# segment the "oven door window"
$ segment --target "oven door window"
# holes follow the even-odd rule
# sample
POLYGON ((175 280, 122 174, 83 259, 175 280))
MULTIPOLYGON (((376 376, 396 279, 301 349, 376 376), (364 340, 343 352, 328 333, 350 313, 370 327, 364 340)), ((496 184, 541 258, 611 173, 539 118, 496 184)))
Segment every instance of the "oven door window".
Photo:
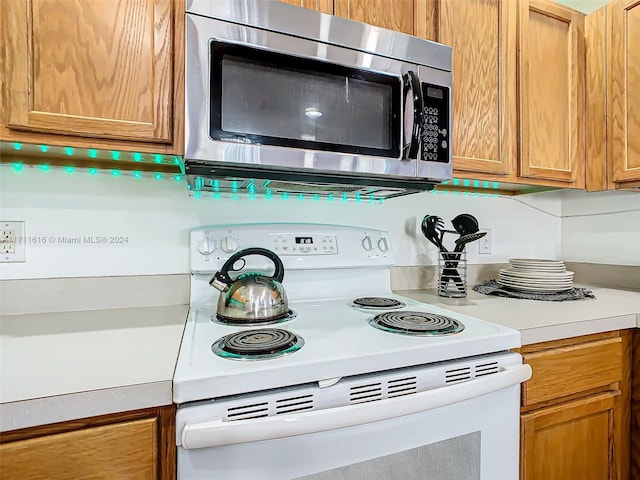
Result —
POLYGON ((295 480, 352 480, 357 479, 380 480, 396 479, 409 480, 480 480, 481 440, 481 433, 478 431, 432 444, 358 463, 316 474, 300 477, 295 480))
POLYGON ((346 67, 326 62, 296 57, 238 45, 211 41, 211 74, 210 137, 215 140, 284 146, 297 148, 400 158, 401 85, 399 77, 346 67))

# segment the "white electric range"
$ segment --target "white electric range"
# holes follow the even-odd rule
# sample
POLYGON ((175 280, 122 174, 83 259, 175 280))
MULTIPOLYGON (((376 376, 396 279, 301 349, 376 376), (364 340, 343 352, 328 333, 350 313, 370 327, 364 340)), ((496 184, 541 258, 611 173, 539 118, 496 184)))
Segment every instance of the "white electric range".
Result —
MULTIPOLYGON (((436 479, 474 478, 495 480, 517 478, 519 383, 530 377, 530 369, 511 348, 520 346, 520 332, 392 294, 389 273, 393 262, 391 235, 384 231, 346 226, 290 223, 213 226, 193 230, 190 237, 192 278, 190 310, 174 378, 174 401, 177 405, 178 478, 276 479, 307 478, 367 478, 372 468, 383 471, 418 462, 412 471, 424 473, 424 452, 411 454, 418 449, 447 449, 472 459, 457 473, 447 468, 436 479), (265 247, 280 256, 285 268, 284 283, 291 315, 272 324, 230 325, 216 316, 218 293, 208 282, 232 254, 249 247, 265 247), (386 440, 374 441, 370 433, 377 432, 386 440)), ((264 257, 248 256, 240 272, 255 271, 269 275, 274 265, 264 257)), ((408 472, 385 478, 413 479, 408 472)))

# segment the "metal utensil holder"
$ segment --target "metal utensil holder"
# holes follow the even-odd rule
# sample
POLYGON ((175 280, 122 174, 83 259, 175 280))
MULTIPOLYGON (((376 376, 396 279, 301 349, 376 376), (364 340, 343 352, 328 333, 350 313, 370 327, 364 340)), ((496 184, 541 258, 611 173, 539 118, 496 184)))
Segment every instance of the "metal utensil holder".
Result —
POLYGON ((467 294, 467 262, 466 251, 458 252, 444 252, 440 251, 438 254, 438 276, 437 289, 438 295, 445 297, 465 297, 467 294))

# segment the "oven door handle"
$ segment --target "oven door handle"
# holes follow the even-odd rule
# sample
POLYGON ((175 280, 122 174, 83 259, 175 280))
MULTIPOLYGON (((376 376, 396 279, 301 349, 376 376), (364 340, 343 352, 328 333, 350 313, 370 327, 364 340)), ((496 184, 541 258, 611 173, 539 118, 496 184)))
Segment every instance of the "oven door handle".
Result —
POLYGON ((500 372, 472 380, 410 395, 377 401, 314 411, 298 414, 232 421, 224 421, 218 418, 203 422, 186 423, 180 439, 184 449, 195 449, 245 443, 293 436, 332 430, 375 422, 429 410, 481 396, 516 385, 529 379, 532 371, 527 363, 503 368, 500 372))

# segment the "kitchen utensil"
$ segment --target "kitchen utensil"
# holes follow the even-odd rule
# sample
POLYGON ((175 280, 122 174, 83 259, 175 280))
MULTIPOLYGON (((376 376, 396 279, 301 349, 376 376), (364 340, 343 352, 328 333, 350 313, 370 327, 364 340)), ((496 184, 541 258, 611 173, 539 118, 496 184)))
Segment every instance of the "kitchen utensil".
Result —
POLYGON ((257 323, 277 320, 287 316, 289 311, 286 293, 282 284, 284 273, 284 267, 280 258, 272 251, 262 248, 247 248, 232 255, 210 281, 209 284, 221 292, 218 300, 217 309, 218 318, 229 323, 257 323), (234 270, 234 264, 248 255, 261 255, 271 260, 274 264, 275 270, 273 276, 267 276, 259 272, 248 272, 242 273, 234 280, 229 276, 229 272, 241 270, 244 266, 244 260, 240 269, 234 270))
POLYGON ((425 237, 441 251, 447 252, 448 251, 444 246, 442 242, 442 231, 444 228, 444 221, 440 217, 432 215, 425 215, 421 224, 421 229, 425 237))
POLYGON ((479 230, 479 224, 476 218, 472 215, 463 213, 455 217, 451 222, 454 228, 461 236, 478 232, 479 230))
POLYGON ((456 246, 454 250, 456 252, 462 252, 466 244, 471 242, 476 241, 485 236, 487 232, 476 232, 462 235, 457 239, 455 240, 456 246))
MULTIPOLYGON (((421 229, 425 237, 435 245, 441 253, 448 253, 447 249, 444 245, 442 241, 444 230, 444 222, 441 217, 433 215, 426 215, 421 224, 421 229)), ((444 282, 445 286, 452 279, 460 291, 466 293, 466 284, 464 283, 454 265, 447 261, 445 265, 439 272, 439 284, 444 282)))
MULTIPOLYGON (((461 236, 455 241, 456 245, 453 252, 463 252, 466 244, 479 239, 486 235, 486 232, 479 232, 479 225, 477 220, 472 214, 460 214, 454 218, 451 222, 456 232, 461 236)), ((453 270, 457 269, 460 258, 460 255, 450 256, 450 260, 448 267, 453 270)), ((459 278, 460 283, 465 283, 462 278, 459 278)), ((451 279, 457 284, 455 276, 451 279)))

